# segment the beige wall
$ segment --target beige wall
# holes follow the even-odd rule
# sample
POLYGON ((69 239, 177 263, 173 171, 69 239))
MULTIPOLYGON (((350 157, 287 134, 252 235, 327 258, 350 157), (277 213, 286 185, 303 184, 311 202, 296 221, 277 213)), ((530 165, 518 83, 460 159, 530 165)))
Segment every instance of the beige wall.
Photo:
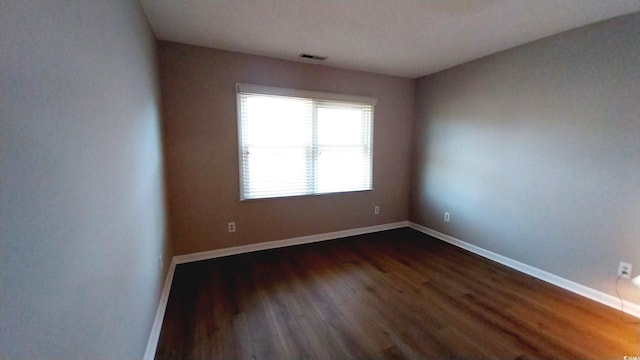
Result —
POLYGON ((2 148, 0 196, 0 357, 14 359, 142 359, 153 321, 166 271, 160 268, 159 259, 164 257, 165 270, 172 251, 166 241, 164 196, 155 41, 137 0, 43 0, 39 1, 2 1, 0 13, 0 113, 0 144, 2 148))
MULTIPOLYGON (((414 162, 413 166, 410 217, 413 221, 513 259, 613 295, 618 261, 623 260, 635 263, 634 275, 640 272, 640 13, 574 30, 522 46, 419 79, 417 83, 414 162), (451 212, 451 222, 443 222, 443 211, 451 212)), ((626 298, 638 300, 638 292, 623 281, 620 286, 626 298)))
POLYGON ((406 220, 408 216, 410 137, 413 109, 414 82, 408 79, 351 71, 166 42, 159 42, 160 73, 164 121, 164 146, 166 159, 170 222, 176 255, 227 247, 368 226, 406 220), (360 95, 376 97, 374 141, 374 191, 240 202, 235 87, 237 82, 272 86, 360 95), (229 234, 226 228, 229 221, 236 221, 237 233, 229 234), (373 205, 381 205, 381 214, 374 216, 373 205))

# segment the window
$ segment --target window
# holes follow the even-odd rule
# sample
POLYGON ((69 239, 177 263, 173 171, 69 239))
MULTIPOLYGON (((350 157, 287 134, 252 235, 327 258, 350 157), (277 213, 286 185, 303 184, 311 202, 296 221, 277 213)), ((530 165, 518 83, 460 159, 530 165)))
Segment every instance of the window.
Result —
POLYGON ((373 109, 376 99, 365 97, 304 91, 242 84, 237 84, 241 200, 367 190, 372 190, 372 159, 373 109))

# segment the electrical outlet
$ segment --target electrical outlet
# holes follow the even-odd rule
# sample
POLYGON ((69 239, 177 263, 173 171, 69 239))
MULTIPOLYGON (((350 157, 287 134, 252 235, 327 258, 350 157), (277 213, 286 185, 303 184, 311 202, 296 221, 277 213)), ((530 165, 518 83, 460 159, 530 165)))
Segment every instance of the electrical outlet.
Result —
POLYGON ((618 276, 629 279, 631 278, 632 264, 620 261, 618 271, 618 276))
POLYGON ((234 222, 229 222, 228 225, 228 232, 231 233, 236 232, 236 223, 234 222))
POLYGON ((158 264, 161 271, 163 268, 163 259, 162 255, 159 255, 158 258, 158 264))
POLYGON ((444 220, 445 222, 449 222, 450 220, 450 213, 448 212, 444 212, 444 220))
POLYGON ((374 214, 377 215, 380 213, 380 206, 375 206, 374 209, 374 214))

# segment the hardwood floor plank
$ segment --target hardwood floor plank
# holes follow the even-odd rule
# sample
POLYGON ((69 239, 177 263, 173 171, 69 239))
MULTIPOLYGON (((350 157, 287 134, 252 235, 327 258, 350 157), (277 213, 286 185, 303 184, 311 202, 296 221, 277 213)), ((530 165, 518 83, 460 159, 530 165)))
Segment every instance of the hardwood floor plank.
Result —
POLYGON ((615 359, 639 355, 639 326, 636 319, 410 229, 399 229, 337 240, 245 254, 177 266, 155 359, 464 359, 468 358, 513 359, 615 359))

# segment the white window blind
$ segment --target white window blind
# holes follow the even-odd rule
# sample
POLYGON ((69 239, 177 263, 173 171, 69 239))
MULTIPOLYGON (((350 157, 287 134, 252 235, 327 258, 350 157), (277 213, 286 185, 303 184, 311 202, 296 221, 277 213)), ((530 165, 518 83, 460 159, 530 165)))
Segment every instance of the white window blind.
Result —
POLYGON ((372 190, 372 160, 373 114, 375 99, 366 97, 294 90, 243 84, 237 84, 241 200, 367 190, 372 190))

